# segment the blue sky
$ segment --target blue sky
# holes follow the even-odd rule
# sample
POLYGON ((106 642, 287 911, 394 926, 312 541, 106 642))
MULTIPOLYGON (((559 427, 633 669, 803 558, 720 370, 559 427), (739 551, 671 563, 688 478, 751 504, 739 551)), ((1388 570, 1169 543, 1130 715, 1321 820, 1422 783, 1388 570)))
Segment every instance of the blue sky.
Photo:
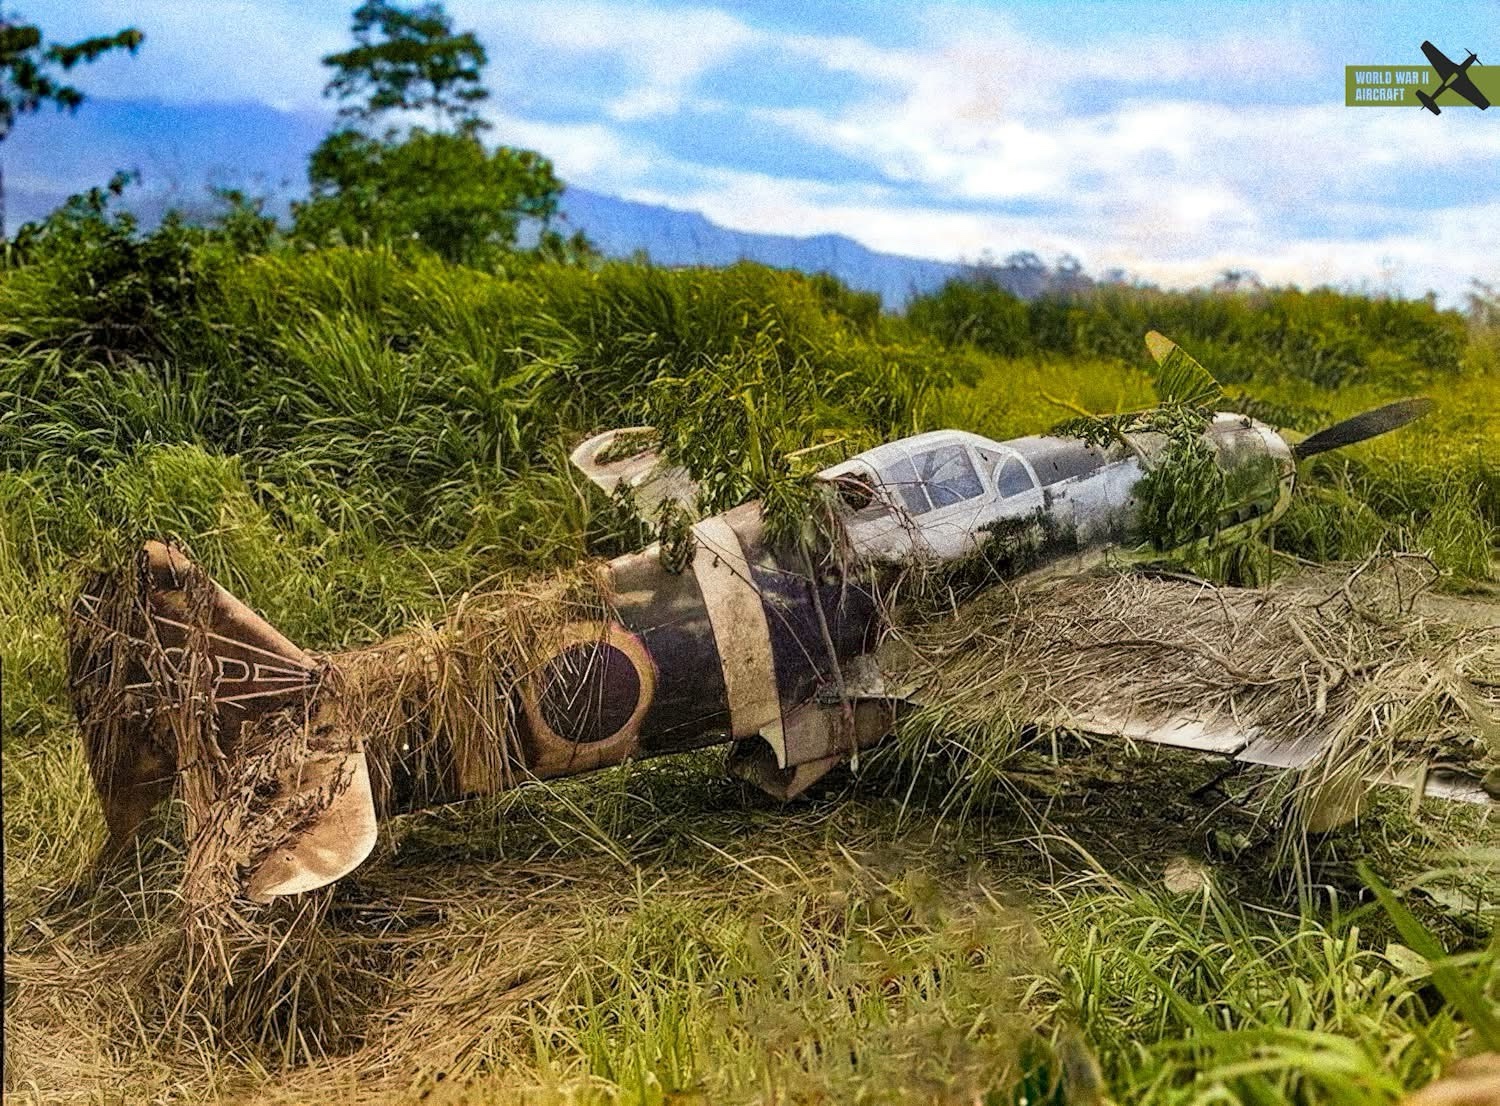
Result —
MULTIPOLYGON (((1093 272, 1116 268, 1175 287, 1204 283, 1227 268, 1255 269, 1266 281, 1347 285, 1459 300, 1471 277, 1500 281, 1500 112, 1343 108, 1343 65, 1420 61, 1419 42, 1429 37, 1452 56, 1469 47, 1500 65, 1500 4, 1020 3, 629 3, 612 0, 450 0, 448 11, 488 45, 493 138, 542 150, 570 183, 630 198, 693 210, 736 229, 796 234, 843 233, 879 250, 954 260, 1032 249, 1048 259, 1069 252, 1093 272)), ((24 119, 3 149, 7 179, 22 196, 95 183, 122 156, 190 191, 212 146, 216 173, 295 190, 301 160, 330 115, 319 56, 346 45, 349 4, 271 0, 77 0, 20 7, 59 39, 135 23, 148 37, 138 57, 104 59, 76 79, 94 99, 75 119, 24 119)))

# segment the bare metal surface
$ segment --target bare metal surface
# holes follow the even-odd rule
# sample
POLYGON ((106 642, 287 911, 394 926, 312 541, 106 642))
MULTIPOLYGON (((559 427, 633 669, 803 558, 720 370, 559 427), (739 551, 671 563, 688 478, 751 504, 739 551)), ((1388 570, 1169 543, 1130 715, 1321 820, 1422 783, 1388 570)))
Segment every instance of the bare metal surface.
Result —
POLYGON ((330 884, 359 866, 373 850, 378 831, 366 760, 362 751, 342 755, 309 757, 285 783, 293 797, 308 797, 319 803, 327 796, 326 810, 304 832, 279 846, 261 862, 246 882, 246 896, 263 903, 277 896, 298 894, 330 884))

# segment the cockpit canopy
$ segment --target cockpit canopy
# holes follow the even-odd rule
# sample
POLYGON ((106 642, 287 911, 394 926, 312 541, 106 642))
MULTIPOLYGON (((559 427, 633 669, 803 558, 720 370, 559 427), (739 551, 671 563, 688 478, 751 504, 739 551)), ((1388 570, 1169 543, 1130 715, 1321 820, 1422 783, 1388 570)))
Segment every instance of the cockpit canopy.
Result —
POLYGON ((1006 446, 1025 457, 1042 485, 1049 486, 1070 479, 1091 474, 1101 468, 1111 460, 1109 452, 1099 447, 1086 444, 1078 439, 1048 436, 1032 436, 1008 441, 1006 446))
POLYGON ((822 473, 846 490, 845 503, 862 512, 884 491, 887 508, 896 508, 914 519, 989 495, 1006 499, 1098 470, 1110 460, 1107 451, 1070 439, 1036 436, 1000 443, 963 431, 936 431, 880 446, 822 473))
POLYGON ((916 450, 894 459, 883 476, 883 482, 899 495, 909 514, 914 517, 983 495, 985 488, 970 451, 961 444, 947 443, 916 450))
POLYGON ((973 443, 994 444, 976 435, 953 431, 939 431, 887 444, 859 455, 820 474, 840 485, 845 503, 863 515, 896 509, 915 519, 986 495, 991 490, 983 472, 983 463, 973 443))
MULTIPOLYGON (((844 528, 854 550, 875 560, 897 561, 910 557, 947 561, 970 554, 1001 524, 1012 529, 1020 521, 1041 516, 1073 542, 1093 548, 1141 540, 1134 488, 1165 444, 1165 435, 1146 431, 1118 444, 1091 445, 1080 438, 1042 435, 997 442, 965 431, 945 430, 918 435, 871 449, 819 474, 836 486, 843 506, 844 528)), ((1277 434, 1241 415, 1218 414, 1204 435, 1225 475, 1228 502, 1216 529, 1275 518, 1285 506, 1295 469, 1288 448, 1277 434)))
POLYGON ((1023 517, 1043 508, 1043 488, 1097 471, 1110 460, 1106 453, 1074 439, 1036 437, 1001 443, 968 432, 949 430, 926 433, 877 447, 819 474, 834 483, 846 509, 845 528, 856 549, 877 557, 898 559, 910 555, 931 556, 944 560, 966 554, 977 546, 985 527, 1002 519, 1023 517))

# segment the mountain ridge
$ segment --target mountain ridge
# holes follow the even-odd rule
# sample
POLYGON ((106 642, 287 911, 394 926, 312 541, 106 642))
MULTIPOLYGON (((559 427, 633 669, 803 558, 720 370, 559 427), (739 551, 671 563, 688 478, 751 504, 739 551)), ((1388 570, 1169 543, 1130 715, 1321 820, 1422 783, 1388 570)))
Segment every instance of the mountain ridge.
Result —
POLYGON ((571 185, 563 195, 560 210, 564 227, 581 230, 607 257, 628 257, 642 250, 657 265, 727 265, 743 259, 811 273, 828 272, 856 290, 879 293, 886 308, 902 308, 912 296, 932 291, 966 271, 962 264, 877 251, 845 235, 831 233, 801 236, 738 230, 720 225, 699 212, 626 199, 571 185))
MULTIPOLYGON (((8 231, 48 214, 72 194, 105 183, 118 168, 139 168, 143 182, 128 191, 121 205, 152 227, 170 207, 200 219, 211 210, 207 190, 211 184, 268 197, 267 211, 285 219, 292 198, 302 192, 307 157, 326 132, 329 121, 318 113, 285 111, 260 103, 185 105, 157 101, 96 99, 81 114, 19 129, 6 141, 6 164, 21 168, 7 173, 8 231)), ((559 208, 564 229, 582 231, 606 257, 627 258, 642 252, 659 266, 727 265, 743 259, 811 273, 829 272, 853 289, 878 293, 886 310, 902 309, 913 295, 933 291, 967 270, 961 263, 882 252, 840 233, 800 236, 727 228, 694 211, 624 198, 576 185, 567 185, 559 208)), ((1025 267, 984 265, 987 276, 1022 295, 1030 294, 1039 270, 1025 267)))

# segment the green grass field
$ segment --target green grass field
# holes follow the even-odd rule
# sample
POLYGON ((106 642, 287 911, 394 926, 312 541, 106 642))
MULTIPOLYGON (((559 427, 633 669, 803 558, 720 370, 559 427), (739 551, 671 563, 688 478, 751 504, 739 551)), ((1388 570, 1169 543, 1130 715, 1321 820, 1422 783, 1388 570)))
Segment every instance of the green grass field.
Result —
POLYGON ((879 441, 945 425, 1003 438, 1042 430, 1080 408, 1111 412, 1152 402, 1143 332, 1160 328, 1220 375, 1244 409, 1304 432, 1397 395, 1432 395, 1437 413, 1398 435, 1316 460, 1274 542, 1283 560, 1354 560, 1383 547, 1429 552, 1456 601, 1490 613, 1500 539, 1500 332, 1478 302, 1472 320, 1428 306, 1284 291, 1225 296, 1110 291, 1070 304, 1019 305, 999 294, 955 290, 894 318, 829 281, 755 268, 668 272, 622 262, 580 267, 522 259, 494 274, 373 251, 249 251, 226 236, 172 229, 143 241, 83 226, 0 273, 0 656, 3 660, 8 1095, 19 1101, 195 1100, 492 1102, 1392 1103, 1463 1053, 1500 1048, 1500 961, 1493 935, 1500 839, 1478 811, 1385 798, 1371 816, 1323 841, 1303 870, 1279 869, 1270 834, 1211 786, 1217 768, 1187 758, 1096 749, 1064 760, 1050 789, 954 818, 924 768, 880 756, 791 809, 774 808, 725 776, 718 753, 697 754, 396 819, 371 862, 337 886, 317 927, 280 919, 295 952, 201 1009, 160 961, 171 946, 180 840, 152 842, 133 876, 87 894, 76 889, 104 833, 67 705, 61 615, 83 575, 154 533, 178 537, 212 574, 308 649, 349 648, 438 613, 469 587, 623 552, 651 540, 568 471, 565 451, 588 431, 653 423, 722 508, 752 496, 793 504, 799 474, 879 441), (1381 906, 1377 880, 1396 888, 1405 907, 1381 906))

